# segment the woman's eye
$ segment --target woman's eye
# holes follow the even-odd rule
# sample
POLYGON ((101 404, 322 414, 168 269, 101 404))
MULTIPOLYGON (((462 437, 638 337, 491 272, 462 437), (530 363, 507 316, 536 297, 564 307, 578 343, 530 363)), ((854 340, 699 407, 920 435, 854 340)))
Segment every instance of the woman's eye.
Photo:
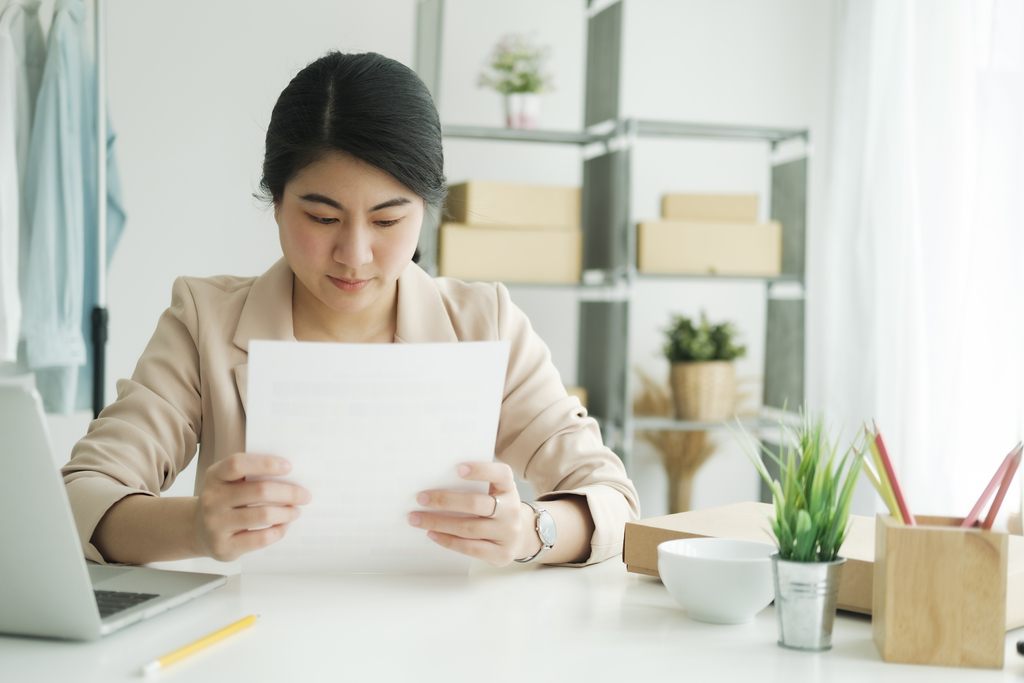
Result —
POLYGON ((402 220, 402 218, 395 218, 397 219, 375 221, 375 223, 380 227, 385 228, 390 227, 396 224, 402 220))
POLYGON ((322 217, 311 214, 306 215, 314 222, 323 225, 333 224, 333 223, 337 222, 337 218, 326 217, 322 217))

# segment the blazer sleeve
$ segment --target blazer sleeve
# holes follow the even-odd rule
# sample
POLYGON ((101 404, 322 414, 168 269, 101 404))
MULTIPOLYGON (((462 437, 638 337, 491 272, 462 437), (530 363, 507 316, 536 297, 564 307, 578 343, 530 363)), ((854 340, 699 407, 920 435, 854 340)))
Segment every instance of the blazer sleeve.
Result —
POLYGON ((546 345, 534 331, 527 317, 511 300, 506 288, 500 282, 496 287, 498 337, 510 343, 510 354, 496 446, 496 456, 511 466, 516 475, 529 481, 539 493, 538 500, 550 500, 575 495, 585 497, 593 519, 595 529, 591 542, 591 554, 581 565, 596 563, 622 552, 625 522, 639 518, 638 496, 619 457, 604 445, 598 425, 576 397, 568 395, 546 345))
POLYGON ((194 456, 200 439, 202 418, 199 361, 197 346, 198 319, 196 305, 187 281, 179 277, 173 285, 171 306, 162 314, 155 331, 130 379, 117 382, 118 397, 91 424, 86 435, 73 448, 70 460, 62 469, 66 489, 86 558, 101 563, 106 561, 91 541, 97 524, 112 506, 126 496, 138 494, 155 496, 169 487, 194 456))

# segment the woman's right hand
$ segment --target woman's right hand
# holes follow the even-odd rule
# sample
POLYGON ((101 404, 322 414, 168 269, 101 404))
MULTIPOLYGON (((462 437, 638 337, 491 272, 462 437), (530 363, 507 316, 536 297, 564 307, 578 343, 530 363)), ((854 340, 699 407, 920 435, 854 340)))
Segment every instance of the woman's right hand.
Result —
POLYGON ((231 561, 248 552, 270 545, 283 537, 289 524, 299 516, 299 506, 310 502, 311 496, 308 490, 296 484, 269 479, 248 482, 247 478, 279 477, 287 474, 291 468, 289 461, 280 457, 245 453, 236 453, 215 463, 206 471, 202 489, 197 501, 195 523, 195 537, 198 553, 222 561, 231 561))

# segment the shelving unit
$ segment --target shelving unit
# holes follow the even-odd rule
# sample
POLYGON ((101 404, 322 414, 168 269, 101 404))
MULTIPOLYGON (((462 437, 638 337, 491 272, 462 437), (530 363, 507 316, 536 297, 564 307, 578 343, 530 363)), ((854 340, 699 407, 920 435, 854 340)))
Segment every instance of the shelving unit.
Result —
MULTIPOLYGON (((720 429, 724 426, 722 422, 696 421, 684 421, 665 417, 635 416, 633 420, 634 431, 706 431, 720 429)), ((738 425, 749 431, 759 431, 763 429, 771 429, 777 427, 778 421, 759 416, 738 416, 738 425)), ((736 425, 737 421, 730 421, 729 425, 736 425)))
MULTIPOLYGON (((445 137, 516 143, 539 143, 580 146, 582 153, 583 278, 579 285, 541 285, 577 291, 579 306, 578 383, 587 390, 589 411, 599 421, 607 444, 621 456, 629 470, 635 432, 643 430, 705 431, 724 427, 724 423, 690 422, 632 415, 633 390, 629 358, 630 304, 638 281, 763 282, 766 297, 765 358, 762 404, 769 413, 804 404, 804 275, 809 134, 805 129, 780 128, 624 118, 620 116, 622 0, 588 16, 584 121, 584 131, 522 130, 472 126, 443 126, 445 137), (769 216, 783 225, 782 273, 774 277, 695 275, 651 275, 636 272, 636 221, 631 211, 632 164, 637 141, 642 138, 715 139, 767 145, 771 164, 769 216)), ((417 70, 436 96, 440 88, 443 0, 421 0, 418 7, 417 70)), ((428 269, 433 266, 437 237, 436 224, 424 228, 420 245, 428 269)), ((752 415, 739 421, 749 431, 778 429, 779 419, 752 415)))

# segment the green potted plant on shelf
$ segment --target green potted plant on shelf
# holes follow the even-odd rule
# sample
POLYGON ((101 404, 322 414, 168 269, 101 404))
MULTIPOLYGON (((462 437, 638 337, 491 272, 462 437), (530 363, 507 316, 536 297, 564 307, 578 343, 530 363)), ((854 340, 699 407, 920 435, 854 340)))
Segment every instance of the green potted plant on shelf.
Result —
POLYGON ((492 88, 504 97, 506 127, 520 129, 531 129, 538 127, 540 115, 540 94, 551 90, 551 77, 543 71, 549 54, 547 47, 537 45, 524 35, 509 34, 502 37, 493 50, 486 68, 479 76, 478 86, 492 88))
POLYGON ((804 650, 826 650, 830 648, 841 570, 845 560, 839 553, 848 531, 852 494, 861 469, 864 450, 864 442, 852 441, 840 458, 837 444, 828 434, 822 419, 803 415, 796 426, 780 423, 781 437, 778 454, 756 441, 740 427, 746 452, 772 493, 774 512, 770 527, 779 551, 772 556, 775 586, 775 605, 779 630, 779 645, 804 650), (765 456, 778 468, 778 478, 773 478, 765 464, 765 456))
POLYGON ((683 315, 674 315, 669 325, 664 331, 666 338, 663 351, 670 364, 670 382, 677 419, 709 421, 726 419, 734 415, 737 401, 735 366, 733 361, 746 353, 746 347, 736 343, 736 330, 730 322, 712 324, 702 310, 699 323, 683 315))

